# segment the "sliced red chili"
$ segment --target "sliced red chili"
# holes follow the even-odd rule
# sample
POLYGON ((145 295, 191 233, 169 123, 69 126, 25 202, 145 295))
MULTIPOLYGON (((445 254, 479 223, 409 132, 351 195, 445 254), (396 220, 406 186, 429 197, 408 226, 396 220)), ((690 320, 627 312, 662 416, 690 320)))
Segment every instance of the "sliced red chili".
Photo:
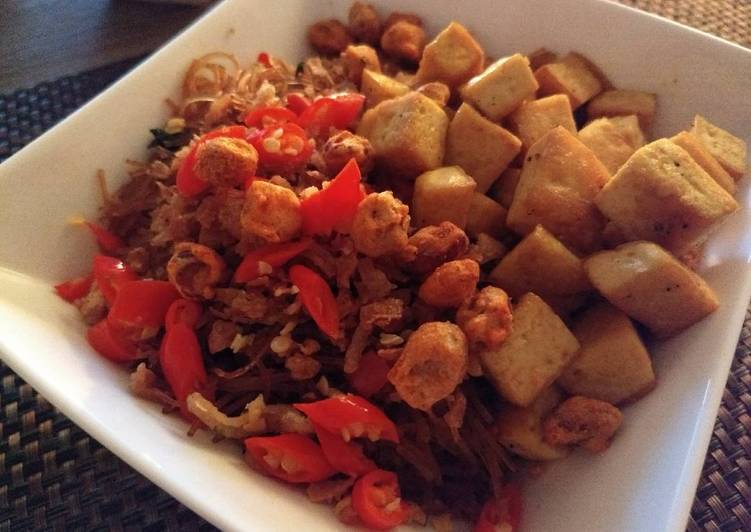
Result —
POLYGON ((105 253, 114 253, 123 248, 125 245, 119 237, 99 224, 94 222, 86 221, 84 223, 94 236, 101 251, 105 253))
POLYGON ((344 231, 348 230, 356 213, 359 203, 366 197, 361 186, 361 174, 357 163, 353 157, 342 169, 326 188, 320 190, 301 201, 301 212, 303 223, 303 232, 307 234, 328 235, 336 228, 344 231))
POLYGON ((272 267, 278 267, 283 265, 290 260, 304 251, 311 245, 312 241, 310 238, 304 238, 298 241, 273 244, 266 245, 251 251, 247 253, 235 272, 234 277, 234 282, 247 282, 257 278, 260 275, 259 270, 259 263, 264 262, 268 264, 272 267))
POLYGON ((138 353, 135 345, 120 336, 117 332, 112 330, 107 319, 104 319, 93 326, 89 327, 86 336, 88 342, 93 349, 106 358, 115 362, 128 362, 138 358, 138 353))
POLYGON ((76 278, 60 283, 54 286, 56 293, 64 300, 71 303, 87 295, 94 280, 93 274, 89 274, 88 276, 76 278))
POLYGON ((321 98, 316 100, 299 115, 298 123, 307 130, 315 137, 327 136, 331 128, 344 129, 350 126, 358 117, 363 107, 365 96, 357 93, 343 93, 321 98))
POLYGON ((311 156, 313 149, 305 132, 299 125, 291 122, 275 124, 253 132, 248 136, 248 140, 256 149, 259 155, 259 164, 268 170, 275 171, 284 171, 299 167, 305 164, 311 156))
POLYGON ((183 323, 191 328, 195 328, 202 314, 202 307, 198 302, 181 298, 176 300, 170 305, 165 317, 165 327, 168 332, 173 325, 179 323, 183 323))
POLYGON ((181 415, 190 421, 194 418, 187 409, 186 398, 192 393, 197 391, 211 400, 213 398, 213 394, 208 385, 208 380, 198 339, 192 327, 185 322, 180 321, 171 324, 162 341, 159 353, 160 365, 166 380, 180 405, 181 415))
POLYGON ((264 66, 268 68, 270 68, 272 65, 269 54, 265 52, 260 52, 257 57, 257 62, 264 66))
POLYGON ((124 283, 120 288, 108 315, 107 320, 114 329, 125 332, 131 338, 146 328, 160 328, 164 323, 166 314, 172 302, 179 298, 179 294, 170 282, 156 280, 137 280, 124 283))
POLYGON ((243 120, 248 127, 255 127, 260 129, 288 122, 295 122, 298 116, 292 111, 284 107, 264 106, 255 109, 246 114, 243 120))
POLYGON ((379 469, 368 473, 362 477, 354 484, 352 494, 352 505, 359 517, 366 526, 381 530, 391 529, 405 522, 408 516, 408 506, 401 500, 398 479, 395 473, 379 469))
POLYGON ((336 300, 329 286, 321 276, 312 270, 302 265, 295 265, 290 268, 289 273, 290 280, 299 290, 299 297, 305 309, 321 330, 330 337, 335 339, 340 337, 341 333, 338 308, 336 300))
POLYGON ((137 280, 138 276, 122 261, 116 258, 102 255, 96 255, 93 260, 93 274, 97 285, 110 306, 113 304, 118 292, 123 285, 128 282, 137 280))
POLYGON ((181 163, 176 175, 176 184, 178 192, 185 197, 194 197, 206 190, 209 186, 208 182, 202 179, 196 174, 195 169, 197 158, 197 150, 202 143, 208 140, 221 137, 240 138, 245 138, 248 130, 243 126, 238 125, 236 126, 225 126, 209 132, 205 134, 193 143, 185 157, 181 163))
POLYGON ((246 451, 252 459, 251 463, 257 468, 269 475, 291 483, 298 483, 317 482, 326 479, 336 473, 325 457, 320 446, 311 439, 303 435, 294 433, 288 433, 276 436, 258 437, 251 437, 245 440, 246 451))
POLYGON ((387 375, 390 370, 390 367, 387 361, 373 352, 368 352, 361 357, 357 370, 354 373, 349 375, 349 380, 354 390, 364 397, 369 397, 379 391, 387 382, 387 375))
POLYGON ((494 532, 502 529, 511 532, 519 531, 523 510, 523 503, 520 489, 515 485, 510 484, 503 487, 498 499, 494 498, 487 501, 484 506, 478 519, 473 528, 473 532, 494 532))
POLYGON ((352 476, 359 476, 364 474, 377 468, 376 464, 365 456, 361 448, 354 442, 345 442, 339 433, 335 434, 323 428, 314 424, 315 431, 324 455, 333 468, 342 473, 352 476))
POLYGON ((345 394, 310 403, 298 403, 293 406, 307 415, 311 422, 332 433, 341 434, 345 442, 355 437, 365 436, 372 441, 385 440, 398 443, 399 439, 395 424, 385 415, 382 410, 363 398, 352 394, 345 394))
POLYGON ((310 100, 301 93, 291 92, 293 93, 288 93, 286 98, 287 104, 287 108, 293 112, 297 115, 302 114, 311 104, 310 100))

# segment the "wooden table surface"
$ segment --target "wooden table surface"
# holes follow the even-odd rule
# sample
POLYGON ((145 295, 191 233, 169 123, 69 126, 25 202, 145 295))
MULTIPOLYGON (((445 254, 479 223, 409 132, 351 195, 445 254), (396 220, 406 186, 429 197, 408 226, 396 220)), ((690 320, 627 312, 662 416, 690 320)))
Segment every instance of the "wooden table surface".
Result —
POLYGON ((190 23, 205 10, 201 7, 127 0, 0 0, 0 94, 91 69, 118 61, 139 56, 151 52, 190 23))

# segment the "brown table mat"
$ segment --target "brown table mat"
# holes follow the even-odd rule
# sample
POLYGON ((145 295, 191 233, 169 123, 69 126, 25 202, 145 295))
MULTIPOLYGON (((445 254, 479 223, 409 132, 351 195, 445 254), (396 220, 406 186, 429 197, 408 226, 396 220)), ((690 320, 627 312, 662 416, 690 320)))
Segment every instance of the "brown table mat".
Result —
MULTIPOLYGON (((0 361, 0 532, 22 530, 214 530, 212 526, 122 462, 60 413, 0 361)), ((688 525, 688 531, 720 531, 751 530, 751 345, 751 314, 747 314, 688 525)), ((0 97, 0 162, 8 157, 100 91, 125 72, 134 62, 124 62, 79 75, 72 76, 0 97)), ((747 46, 751 46, 751 3, 744 0, 702 0, 697 2, 666 0, 621 0, 625 4, 651 11, 747 46)))

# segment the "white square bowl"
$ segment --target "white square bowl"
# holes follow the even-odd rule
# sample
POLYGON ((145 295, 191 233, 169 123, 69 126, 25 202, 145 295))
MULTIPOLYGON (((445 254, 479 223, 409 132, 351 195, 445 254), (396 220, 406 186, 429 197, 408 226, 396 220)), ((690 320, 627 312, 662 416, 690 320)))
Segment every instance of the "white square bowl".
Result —
MULTIPOLYGON (((301 493, 249 471, 236 447, 229 444, 212 445, 205 434, 188 440, 182 421, 161 415, 158 407, 130 396, 125 372, 93 353, 83 338, 84 327, 74 309, 54 296, 50 284, 86 272, 94 250, 88 236, 64 223, 72 213, 96 216, 98 200, 93 171, 104 168, 114 187, 125 180, 124 159, 144 157, 149 128, 162 123, 167 113, 163 98, 177 93, 183 72, 192 58, 213 50, 231 51, 247 62, 263 49, 292 61, 305 56, 304 29, 315 20, 332 16, 345 18, 350 0, 307 1, 303 0, 231 0, 221 4, 99 97, 0 166, 0 348, 4 361, 85 430, 142 473, 210 521, 227 530, 344 530, 326 507, 310 504, 301 493)), ((737 195, 743 207, 713 236, 704 260, 703 273, 723 302, 718 312, 678 337, 653 347, 659 384, 655 391, 627 410, 624 426, 609 452, 597 457, 578 455, 551 466, 543 477, 527 485, 525 531, 676 531, 684 529, 751 290, 751 213, 747 179, 737 195)), ((668 135, 688 126, 696 111, 749 141, 751 129, 751 52, 741 47, 635 10, 601 0, 480 0, 469 4, 450 0, 397 0, 377 2, 382 12, 397 9, 421 13, 433 34, 453 18, 470 27, 491 57, 545 46, 556 51, 579 50, 602 66, 618 87, 650 90, 659 94, 659 110, 654 135, 668 135)))

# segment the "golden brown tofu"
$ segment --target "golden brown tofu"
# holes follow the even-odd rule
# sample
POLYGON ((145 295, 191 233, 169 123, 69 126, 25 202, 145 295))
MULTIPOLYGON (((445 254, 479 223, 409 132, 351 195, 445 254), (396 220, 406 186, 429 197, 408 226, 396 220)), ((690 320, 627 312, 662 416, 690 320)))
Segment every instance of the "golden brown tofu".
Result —
POLYGON ((417 73, 417 80, 421 83, 432 81, 441 81, 451 88, 457 87, 476 75, 482 72, 485 60, 485 55, 481 47, 465 27, 458 23, 453 21, 434 38, 424 49, 417 73))
POLYGON ((747 169, 747 147, 745 141, 733 135, 727 131, 711 123, 700 115, 696 115, 691 131, 711 154, 734 179, 738 180, 744 175, 747 169))
POLYGON ((721 186, 730 194, 734 194, 736 190, 736 185, 733 178, 705 148, 694 134, 686 131, 682 131, 670 139, 671 141, 687 151, 694 160, 700 166, 721 186))
POLYGON ((582 395, 615 404, 630 402, 641 397, 651 390, 655 384, 655 377, 650 356, 645 346, 628 316, 608 303, 602 302, 588 309, 575 319, 572 330, 581 345, 580 352, 557 381, 571 395, 582 395))
POLYGON ((444 164, 461 166, 477 182, 477 190, 482 193, 486 192, 508 165, 519 153, 521 146, 521 141, 509 131, 485 118, 470 105, 463 103, 450 123, 446 143, 446 152, 444 164))
POLYGON ((605 118, 595 119, 579 131, 579 140, 591 149, 612 175, 618 170, 638 148, 644 145, 645 140, 635 114, 623 117, 605 118))
POLYGON ((509 117, 511 130, 519 137, 523 144, 525 151, 546 133, 557 126, 561 126, 575 135, 577 129, 569 100, 565 95, 556 94, 536 100, 524 101, 509 117))
POLYGON ((588 291, 592 289, 585 272, 580 258, 575 255, 543 227, 539 225, 509 252, 503 258, 488 276, 488 280, 493 284, 505 290, 513 297, 517 297, 527 292, 533 292, 543 298, 550 296, 566 296, 588 291))
POLYGON ((340 60, 343 65, 349 79, 356 85, 360 85, 363 71, 366 69, 376 72, 381 72, 380 62, 377 53, 375 49, 364 44, 358 45, 349 45, 340 55, 340 60))
POLYGON ((637 115, 641 128, 648 129, 653 121, 656 110, 656 95, 642 91, 628 90, 608 90, 591 99, 587 107, 587 114, 590 119, 616 116, 637 115))
POLYGON ((569 98, 572 109, 576 109, 598 94, 603 90, 603 86, 597 75, 589 68, 588 61, 583 60, 578 54, 570 53, 558 62, 547 64, 537 69, 534 74, 539 85, 540 95, 545 96, 555 94, 564 94, 569 98))
POLYGON ((719 302, 713 290, 699 275, 689 269, 659 245, 651 242, 639 241, 623 244, 614 250, 602 251, 584 260, 584 267, 591 282, 606 299, 633 319, 647 326, 656 336, 664 338, 672 336, 697 322, 718 308, 719 302))
POLYGON ((496 348, 481 351, 480 356, 484 374, 507 401, 519 406, 528 406, 560 375, 579 350, 579 343, 563 322, 541 298, 531 292, 521 297, 513 310, 513 324, 511 333, 503 344, 496 348))
POLYGON ((367 138, 375 150, 377 163, 393 173, 405 176, 415 176, 423 172, 439 167, 443 161, 448 118, 443 109, 431 99, 416 92, 411 92, 400 97, 384 101, 365 112, 359 125, 357 133, 367 138))
POLYGON ((473 244, 468 256, 474 258, 482 265, 502 258, 508 251, 507 247, 500 241, 484 233, 480 233, 476 238, 475 244, 473 244))
POLYGON ((530 99, 538 88, 538 84, 532 71, 529 66, 529 60, 520 53, 501 59, 489 66, 485 71, 469 80, 461 89, 460 93, 463 100, 470 103, 491 120, 498 122, 522 103, 526 99, 530 99))
POLYGON ((481 233, 485 233, 496 238, 502 237, 506 232, 505 220, 507 214, 507 210, 497 202, 482 193, 475 192, 472 197, 468 214, 466 226, 466 233, 475 238, 481 233))
POLYGON ((558 60, 557 54, 543 47, 535 50, 528 55, 530 66, 533 71, 536 70, 546 64, 552 63, 558 60))
POLYGON ((568 130, 559 126, 545 134, 528 152, 507 218, 507 227, 522 235, 529 233, 539 224, 543 226, 565 244, 585 253, 599 249, 605 220, 595 206, 593 200, 610 178, 608 171, 592 152, 568 130))
POLYGON ((726 191, 698 165, 684 149, 666 139, 660 139, 637 150, 595 198, 595 202, 602 213, 615 223, 629 241, 641 239, 656 242, 677 255, 706 238, 707 234, 718 222, 737 209, 738 205, 731 195, 726 191))
POLYGON ((521 169, 512 167, 505 170, 492 187, 490 195, 503 206, 508 209, 511 205, 521 174, 521 169))
POLYGON ((360 91, 366 98, 366 108, 372 108, 383 101, 391 99, 407 94, 410 90, 408 86, 384 74, 367 69, 362 72, 360 91))
POLYGON ((462 230, 466 227, 467 219, 476 185, 473 179, 457 166, 447 166, 423 173, 415 180, 413 201, 411 211, 414 223, 418 227, 423 227, 429 225, 438 225, 446 221, 451 222, 462 230))
POLYGON ((542 427, 543 421, 563 399, 561 392, 554 387, 549 387, 532 404, 525 408, 505 405, 498 414, 495 425, 495 433, 500 443, 511 452, 530 460, 553 460, 565 457, 569 451, 566 446, 551 445, 544 441, 542 427))

